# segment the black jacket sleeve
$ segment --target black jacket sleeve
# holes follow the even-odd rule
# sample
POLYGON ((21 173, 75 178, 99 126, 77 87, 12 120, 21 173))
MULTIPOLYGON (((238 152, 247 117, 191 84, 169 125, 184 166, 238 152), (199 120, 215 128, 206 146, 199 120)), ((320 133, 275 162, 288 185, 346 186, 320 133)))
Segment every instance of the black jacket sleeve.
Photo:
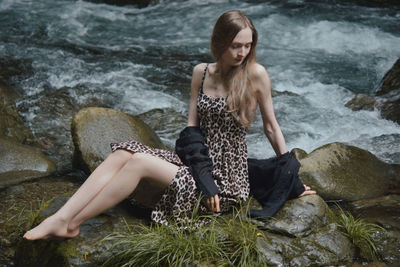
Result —
POLYGON ((249 172, 250 194, 260 203, 263 208, 262 210, 250 210, 248 215, 261 219, 267 219, 275 214, 284 204, 286 200, 294 198, 300 195, 305 189, 298 176, 300 164, 296 158, 288 152, 280 156, 264 160, 248 159, 249 172))
POLYGON ((182 162, 187 166, 195 181, 198 188, 203 193, 203 199, 205 199, 220 193, 220 191, 215 183, 211 172, 213 167, 212 161, 209 157, 208 150, 204 143, 204 138, 199 127, 193 126, 187 126, 181 133, 176 143, 175 150, 182 162))

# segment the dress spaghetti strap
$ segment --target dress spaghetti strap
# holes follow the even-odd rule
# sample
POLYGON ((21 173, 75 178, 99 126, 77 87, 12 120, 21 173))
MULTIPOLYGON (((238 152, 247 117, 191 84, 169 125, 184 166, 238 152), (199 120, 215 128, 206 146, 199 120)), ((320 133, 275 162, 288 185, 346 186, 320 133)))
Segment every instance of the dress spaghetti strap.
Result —
POLYGON ((206 74, 208 67, 209 63, 207 63, 203 73, 201 85, 200 90, 201 93, 204 94, 203 91, 203 86, 206 75, 206 74))

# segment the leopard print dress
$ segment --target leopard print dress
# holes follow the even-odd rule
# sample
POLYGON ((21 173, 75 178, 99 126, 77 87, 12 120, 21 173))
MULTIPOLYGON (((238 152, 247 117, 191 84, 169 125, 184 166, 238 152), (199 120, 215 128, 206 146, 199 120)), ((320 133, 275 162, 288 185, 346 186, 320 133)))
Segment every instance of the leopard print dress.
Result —
MULTIPOLYGON (((243 201, 247 200, 249 193, 248 171, 247 158, 246 129, 236 122, 232 115, 227 111, 226 104, 226 98, 209 96, 203 93, 203 86, 207 73, 208 63, 204 70, 201 86, 197 101, 197 108, 200 121, 200 126, 205 138, 205 144, 209 150, 209 155, 213 163, 213 169, 212 173, 216 184, 220 191, 220 204, 221 212, 227 211, 231 207, 239 201, 243 201)), ((174 178, 167 188, 151 214, 151 219, 156 222, 168 224, 168 219, 173 219, 183 222, 189 220, 200 196, 200 192, 196 187, 194 179, 190 173, 188 167, 183 164, 176 153, 165 150, 151 148, 135 141, 130 141, 119 143, 111 143, 112 152, 118 149, 124 149, 135 153, 137 152, 149 154, 167 161, 180 167, 179 168, 174 178)), ((208 214, 207 208, 201 203, 198 210, 200 214, 208 214)))

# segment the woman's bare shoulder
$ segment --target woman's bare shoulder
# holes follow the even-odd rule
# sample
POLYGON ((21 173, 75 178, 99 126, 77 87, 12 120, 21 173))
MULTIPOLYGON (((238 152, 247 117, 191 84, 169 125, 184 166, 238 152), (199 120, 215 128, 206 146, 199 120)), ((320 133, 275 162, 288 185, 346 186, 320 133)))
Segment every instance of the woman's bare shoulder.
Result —
POLYGON ((250 68, 250 78, 253 83, 255 89, 257 93, 268 91, 270 90, 271 84, 269 76, 267 71, 265 67, 262 65, 258 63, 254 63, 250 68))
POLYGON ((269 76, 267 71, 265 67, 262 65, 256 62, 257 63, 253 63, 250 67, 251 78, 256 80, 263 79, 269 79, 269 76))

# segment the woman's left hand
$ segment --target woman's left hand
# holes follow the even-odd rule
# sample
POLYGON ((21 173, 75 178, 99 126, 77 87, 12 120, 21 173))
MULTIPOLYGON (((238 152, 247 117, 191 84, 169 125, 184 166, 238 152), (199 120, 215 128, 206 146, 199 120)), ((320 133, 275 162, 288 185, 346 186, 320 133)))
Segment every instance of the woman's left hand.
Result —
POLYGON ((220 202, 218 194, 215 195, 209 198, 204 201, 208 209, 214 212, 220 212, 220 202))
POLYGON ((311 195, 316 194, 316 191, 312 190, 311 189, 310 187, 304 184, 303 184, 305 188, 305 191, 300 195, 298 196, 300 197, 308 195, 311 195))

